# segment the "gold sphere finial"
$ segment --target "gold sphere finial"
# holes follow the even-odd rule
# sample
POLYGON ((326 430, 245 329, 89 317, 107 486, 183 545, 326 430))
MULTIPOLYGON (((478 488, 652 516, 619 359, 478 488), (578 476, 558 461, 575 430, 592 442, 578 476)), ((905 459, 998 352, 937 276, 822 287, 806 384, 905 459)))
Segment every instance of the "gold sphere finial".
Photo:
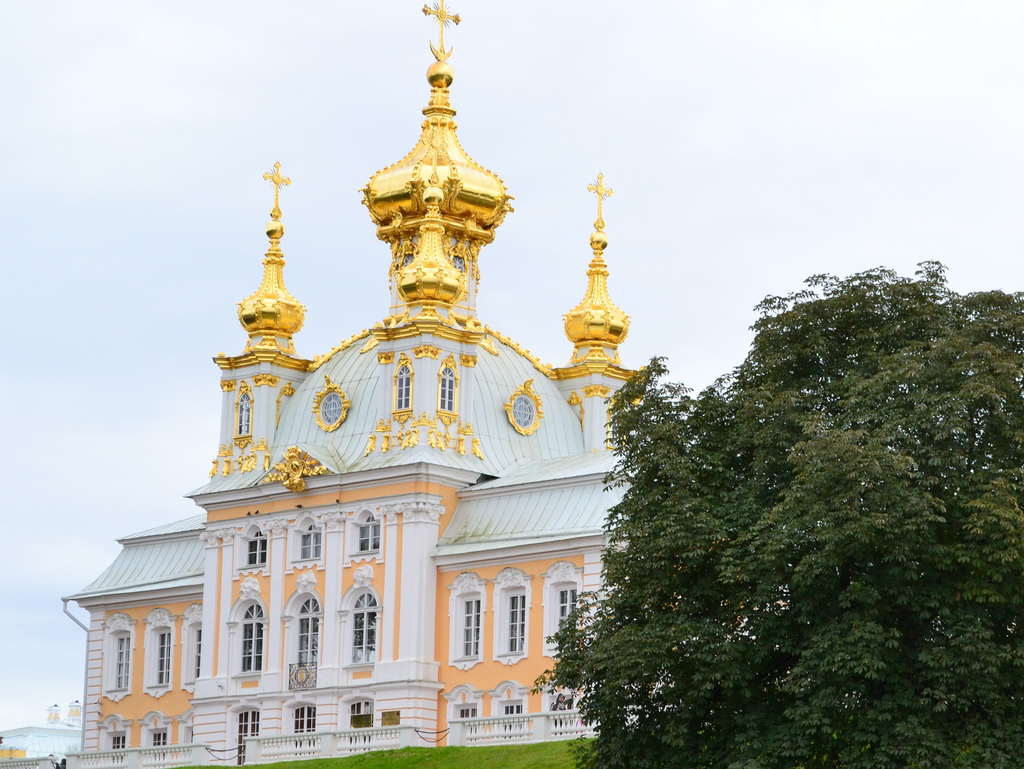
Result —
POLYGON ((448 88, 453 81, 453 68, 445 61, 438 60, 431 64, 427 71, 427 79, 432 88, 448 88))
POLYGON ((602 251, 608 246, 608 237, 602 230, 596 230, 590 237, 590 247, 596 251, 602 251))
POLYGON ((443 199, 444 194, 442 188, 435 186, 431 186, 426 188, 423 194, 423 200, 428 205, 440 205, 443 199))
POLYGON ((273 219, 266 224, 266 235, 272 240, 279 240, 283 237, 284 231, 283 223, 277 219, 273 219))

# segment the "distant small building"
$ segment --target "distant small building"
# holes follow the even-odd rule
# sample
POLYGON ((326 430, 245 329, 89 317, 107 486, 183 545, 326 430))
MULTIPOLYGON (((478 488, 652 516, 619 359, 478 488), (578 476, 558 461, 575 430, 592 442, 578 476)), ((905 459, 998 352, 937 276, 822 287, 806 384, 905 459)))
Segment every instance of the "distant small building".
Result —
POLYGON ((67 753, 79 752, 82 744, 82 714, 80 702, 76 700, 69 704, 65 717, 61 719, 60 708, 57 704, 47 708, 47 718, 44 726, 28 726, 4 731, 0 731, 0 759, 45 758, 51 756, 60 761, 67 753))

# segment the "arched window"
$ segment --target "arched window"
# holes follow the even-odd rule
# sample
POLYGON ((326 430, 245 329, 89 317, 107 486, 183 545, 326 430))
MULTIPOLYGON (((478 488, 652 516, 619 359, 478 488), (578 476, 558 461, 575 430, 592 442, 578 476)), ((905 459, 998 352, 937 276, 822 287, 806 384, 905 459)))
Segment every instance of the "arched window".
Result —
POLYGON ((371 593, 367 592, 359 596, 354 605, 352 633, 352 663, 374 663, 376 658, 376 649, 378 606, 376 599, 371 593))
POLYGON ((252 396, 247 387, 245 387, 239 396, 237 404, 236 437, 242 437, 251 435, 252 400, 252 396))
POLYGON ((318 661, 320 630, 320 616, 321 608, 319 603, 316 599, 311 597, 302 604, 299 613, 298 644, 298 663, 316 665, 318 661))
POLYGON ((453 367, 447 365, 442 368, 439 379, 439 390, 438 407, 439 411, 455 412, 456 397, 456 375, 453 367))
POLYGON ((373 726, 373 702, 368 700, 362 700, 352 703, 349 708, 350 716, 350 728, 368 728, 373 726))
POLYGON ((401 364, 398 369, 395 378, 395 386, 394 411, 407 411, 411 409, 411 395, 412 373, 410 366, 407 364, 401 364))
POLYGON ((253 604, 244 612, 242 624, 242 645, 241 668, 242 672, 254 672, 262 670, 263 662, 264 628, 264 614, 262 608, 257 604, 253 604))

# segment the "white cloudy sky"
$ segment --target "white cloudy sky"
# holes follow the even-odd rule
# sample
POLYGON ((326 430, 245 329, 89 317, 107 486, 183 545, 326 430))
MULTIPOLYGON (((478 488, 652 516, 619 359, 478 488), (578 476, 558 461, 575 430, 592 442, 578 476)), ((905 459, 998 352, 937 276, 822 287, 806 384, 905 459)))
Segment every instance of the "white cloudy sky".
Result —
MULTIPOLYGON (((287 285, 309 309, 298 352, 311 358, 386 314, 388 251, 379 243, 357 192, 375 170, 401 158, 418 137, 433 26, 421 15, 422 0, 302 2, 52 0, 8 4, 1 58, 0 201, 7 328, 0 391, 4 491, 0 585, 0 729, 42 721, 45 706, 81 696, 85 634, 61 613, 60 597, 84 587, 116 556, 115 537, 194 514, 183 494, 202 484, 217 447, 218 371, 210 360, 219 350, 237 354, 245 341, 234 306, 259 284, 271 190, 261 175, 277 160, 294 183, 283 194, 287 285)), ((506 181, 517 208, 482 255, 481 318, 556 365, 568 359, 560 317, 582 297, 595 202, 585 188, 601 170, 616 194, 606 205, 611 296, 633 319, 622 356, 629 366, 667 355, 675 378, 700 388, 744 358, 754 307, 764 295, 794 291, 810 273, 846 274, 884 264, 909 275, 922 259, 943 260, 955 289, 1024 289, 1024 45, 1024 6, 1018 2, 727 0, 560 0, 550 4, 450 0, 464 22, 445 37, 455 49, 452 97, 465 149, 506 181)))

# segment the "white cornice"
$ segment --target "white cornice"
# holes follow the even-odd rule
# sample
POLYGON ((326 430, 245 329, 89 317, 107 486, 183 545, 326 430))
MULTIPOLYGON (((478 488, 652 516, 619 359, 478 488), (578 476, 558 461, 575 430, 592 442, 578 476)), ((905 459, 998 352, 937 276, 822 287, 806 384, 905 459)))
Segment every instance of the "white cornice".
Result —
POLYGON ((458 489, 466 487, 480 477, 481 473, 422 462, 410 464, 305 478, 306 490, 299 493, 289 491, 279 483, 264 484, 237 489, 195 495, 191 497, 196 504, 209 512, 230 507, 258 504, 273 500, 292 499, 299 503, 308 496, 326 492, 357 490, 407 482, 434 483, 458 489))
POLYGON ((450 572, 481 568, 492 565, 560 557, 568 553, 573 554, 589 550, 600 554, 606 547, 606 540, 604 534, 589 534, 575 537, 570 536, 558 537, 539 542, 503 544, 485 549, 447 554, 436 554, 432 556, 439 570, 443 572, 450 572))

